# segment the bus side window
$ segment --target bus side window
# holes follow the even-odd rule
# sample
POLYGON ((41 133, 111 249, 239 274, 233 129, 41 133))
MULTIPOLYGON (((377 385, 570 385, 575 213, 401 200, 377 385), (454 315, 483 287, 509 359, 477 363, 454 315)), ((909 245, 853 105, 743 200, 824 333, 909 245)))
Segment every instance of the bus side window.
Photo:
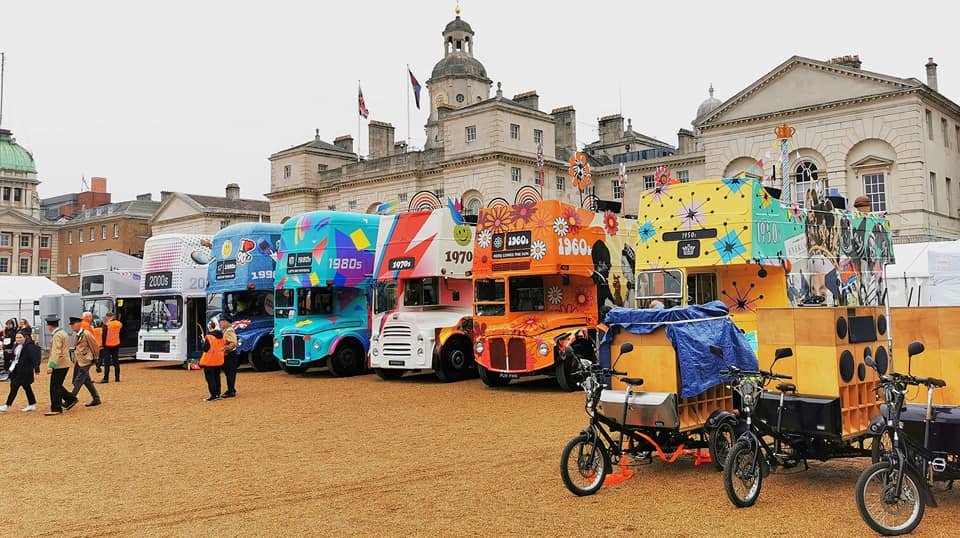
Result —
POLYGON ((712 273, 694 273, 687 276, 688 305, 698 305, 707 303, 718 299, 716 274, 712 273))

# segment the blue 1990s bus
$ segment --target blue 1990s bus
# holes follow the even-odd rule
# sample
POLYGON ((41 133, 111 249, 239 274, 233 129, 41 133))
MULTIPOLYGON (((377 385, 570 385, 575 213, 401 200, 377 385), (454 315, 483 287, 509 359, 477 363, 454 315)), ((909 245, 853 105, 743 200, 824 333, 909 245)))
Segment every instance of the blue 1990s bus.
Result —
POLYGON ((214 236, 211 254, 213 258, 208 270, 207 299, 207 319, 225 312, 233 321, 233 325, 238 337, 238 352, 258 371, 276 370, 279 366, 272 350, 274 318, 274 276, 276 256, 282 225, 263 223, 241 223, 224 228, 214 236))

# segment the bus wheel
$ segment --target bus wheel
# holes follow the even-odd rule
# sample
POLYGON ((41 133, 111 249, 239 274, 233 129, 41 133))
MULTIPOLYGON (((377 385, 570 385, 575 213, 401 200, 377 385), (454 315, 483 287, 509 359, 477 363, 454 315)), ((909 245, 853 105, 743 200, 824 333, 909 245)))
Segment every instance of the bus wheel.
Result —
POLYGON ((255 370, 260 372, 277 370, 279 367, 279 362, 273 354, 271 347, 271 343, 269 338, 262 338, 254 350, 250 351, 247 355, 249 365, 255 370))
POLYGON ((375 371, 380 378, 384 380, 393 380, 400 379, 403 375, 405 371, 400 369, 395 369, 377 368, 375 371))
POLYGON ((580 373, 580 369, 578 361, 574 355, 563 355, 556 367, 556 378, 561 389, 567 391, 573 391, 579 388, 578 384, 581 378, 578 374, 580 373))
POLYGON ((362 347, 355 343, 349 341, 340 344, 334 352, 328 359, 328 367, 332 375, 336 377, 343 377, 355 375, 362 373, 364 368, 364 355, 362 347))
POLYGON ((307 367, 303 366, 288 366, 284 364, 282 368, 285 372, 292 375, 297 374, 301 374, 307 371, 307 367))
POLYGON ((470 376, 471 372, 475 367, 475 363, 472 351, 469 346, 469 341, 466 345, 460 341, 453 341, 447 343, 442 350, 440 359, 435 372, 438 378, 442 381, 446 382, 463 380, 470 376))
POLYGON ((490 371, 481 365, 478 365, 477 367, 480 378, 485 385, 489 387, 501 387, 510 384, 511 378, 507 377, 501 377, 499 373, 490 371))

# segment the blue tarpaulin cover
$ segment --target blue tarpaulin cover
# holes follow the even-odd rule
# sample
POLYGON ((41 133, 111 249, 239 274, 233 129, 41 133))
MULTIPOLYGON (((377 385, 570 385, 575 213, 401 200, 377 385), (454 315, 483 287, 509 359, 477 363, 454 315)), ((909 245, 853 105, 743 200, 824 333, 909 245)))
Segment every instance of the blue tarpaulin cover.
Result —
MULTIPOLYGON (((758 361, 746 337, 728 316, 728 307, 721 301, 715 301, 702 305, 664 309, 643 309, 615 308, 606 314, 605 323, 610 327, 600 345, 600 361, 609 366, 611 353, 610 347, 615 333, 622 330, 635 334, 648 334, 663 326, 677 354, 681 381, 681 397, 686 398, 698 395, 722 382, 720 370, 731 364, 745 370, 758 370, 758 361), (723 360, 710 352, 710 345, 718 345, 723 351, 723 360)), ((640 353, 642 362, 643 348, 633 351, 640 353)))

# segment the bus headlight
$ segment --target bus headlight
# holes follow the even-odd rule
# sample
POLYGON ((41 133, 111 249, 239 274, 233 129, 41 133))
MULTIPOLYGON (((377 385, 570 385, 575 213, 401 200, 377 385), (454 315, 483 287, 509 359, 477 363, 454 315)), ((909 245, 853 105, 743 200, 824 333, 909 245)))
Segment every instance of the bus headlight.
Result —
POLYGON ((379 355, 378 348, 373 346, 371 352, 374 357, 376 357, 379 355))
POLYGON ((315 340, 313 344, 314 349, 316 350, 320 350, 320 344, 319 340, 315 340))
POLYGON ((545 342, 541 342, 538 346, 537 350, 540 355, 542 356, 546 356, 549 352, 549 345, 545 342))
POLYGON ((243 344, 243 340, 239 338, 238 337, 237 346, 237 347, 241 347, 243 344))
POLYGON ((280 341, 279 343, 279 339, 275 338, 273 340, 273 346, 276 347, 274 348, 279 347, 280 341))
POLYGON ((418 355, 420 356, 424 355, 424 350, 421 346, 419 349, 418 347, 418 355))
POLYGON ((482 355, 484 351, 485 347, 482 341, 478 341, 475 346, 475 350, 478 355, 482 355))

